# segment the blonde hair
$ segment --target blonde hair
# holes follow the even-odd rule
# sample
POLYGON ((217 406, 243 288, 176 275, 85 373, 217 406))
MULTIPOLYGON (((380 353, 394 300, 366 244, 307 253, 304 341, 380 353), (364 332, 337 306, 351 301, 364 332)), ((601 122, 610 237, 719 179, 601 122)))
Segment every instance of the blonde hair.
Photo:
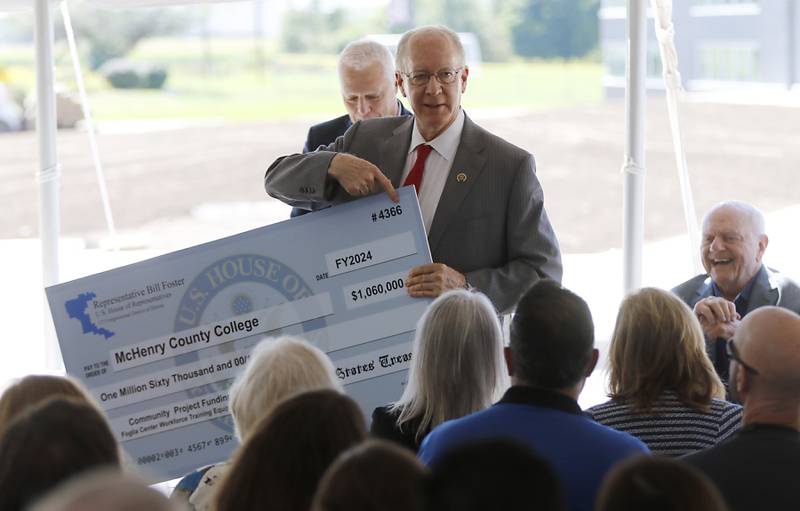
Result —
POLYGON ((402 397, 392 407, 392 411, 399 411, 398 426, 420 417, 420 422, 415 434, 418 440, 430 429, 445 421, 467 415, 487 407, 502 395, 508 384, 508 379, 503 354, 502 332, 495 310, 488 298, 481 293, 464 290, 453 290, 440 295, 429 307, 419 320, 412 349, 412 359, 408 382, 402 397))
POLYGON ((26 410, 48 399, 57 397, 72 398, 95 406, 95 403, 81 384, 72 378, 50 375, 28 375, 10 385, 0 397, 0 433, 4 430, 14 417, 26 410))
POLYGON ((255 346, 251 353, 251 357, 244 370, 235 380, 230 390, 230 408, 238 437, 243 441, 254 428, 258 421, 267 415, 279 402, 302 392, 320 389, 330 389, 342 392, 342 386, 336 375, 334 366, 325 353, 302 339, 286 336, 275 339, 265 339, 255 346))
POLYGON ((705 350, 705 340, 699 323, 688 306, 672 293, 657 288, 643 288, 628 295, 622 302, 620 306, 611 342, 609 358, 610 363, 609 396, 614 399, 631 401, 635 408, 646 411, 666 391, 674 391, 682 402, 700 411, 707 411, 713 398, 724 398, 724 388, 705 350))

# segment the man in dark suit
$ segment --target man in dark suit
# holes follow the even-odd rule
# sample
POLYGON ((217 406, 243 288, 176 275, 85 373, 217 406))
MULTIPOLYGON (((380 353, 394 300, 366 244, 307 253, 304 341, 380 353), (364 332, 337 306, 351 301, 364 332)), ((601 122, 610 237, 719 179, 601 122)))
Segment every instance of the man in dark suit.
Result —
MULTIPOLYGON (((353 123, 366 119, 393 116, 410 116, 411 114, 397 98, 397 86, 395 82, 393 55, 386 47, 377 42, 365 39, 349 43, 340 54, 338 64, 338 72, 343 102, 348 114, 315 125, 310 128, 303 149, 303 153, 311 152, 322 146, 327 146, 345 133, 353 123)), ((310 212, 305 209, 292 208, 291 218, 310 212)))
POLYGON ((318 152, 281 157, 270 166, 265 175, 265 188, 270 195, 299 208, 336 204, 384 191, 396 202, 396 186, 415 184, 434 263, 413 268, 406 279, 406 289, 412 297, 435 297, 452 288, 474 287, 486 294, 500 313, 511 311, 524 292, 539 279, 561 280, 562 270, 558 243, 544 208, 542 190, 536 176, 533 155, 478 127, 461 109, 461 95, 466 89, 469 71, 458 35, 443 26, 417 28, 403 35, 398 46, 396 79, 403 95, 410 99, 415 116, 363 120, 354 124, 343 137, 318 152))
POLYGON ((701 324, 708 342, 709 354, 721 378, 727 382, 729 360, 725 351, 725 342, 734 335, 742 317, 759 307, 773 305, 786 308, 800 314, 800 288, 794 281, 765 266, 761 261, 769 241, 765 231, 765 221, 762 213, 752 205, 737 201, 729 201, 715 205, 705 216, 703 222, 703 238, 701 244, 701 258, 707 273, 694 277, 671 290, 691 307, 701 324))
POLYGON ((767 306, 748 314, 737 329, 735 339, 728 340, 728 351, 730 355, 730 390, 743 404, 743 426, 737 434, 719 445, 683 458, 707 475, 717 487, 732 511, 761 509, 768 510, 797 509, 800 498, 800 315, 779 307, 767 306))

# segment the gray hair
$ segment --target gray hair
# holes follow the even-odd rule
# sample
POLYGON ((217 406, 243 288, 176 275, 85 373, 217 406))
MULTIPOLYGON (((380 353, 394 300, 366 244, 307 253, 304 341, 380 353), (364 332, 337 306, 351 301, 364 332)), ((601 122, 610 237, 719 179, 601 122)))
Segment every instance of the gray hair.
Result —
POLYGON ((747 219, 754 235, 758 237, 766 234, 766 224, 764 215, 761 210, 749 203, 736 200, 730 200, 721 202, 716 204, 704 215, 702 223, 704 226, 712 214, 722 209, 732 209, 747 219))
POLYGON ((341 384, 335 373, 335 368, 326 354, 306 341, 298 338, 284 336, 276 339, 268 338, 263 340, 253 348, 250 359, 243 372, 238 375, 230 389, 230 408, 238 437, 244 440, 258 422, 270 412, 279 402, 303 392, 320 389, 330 389, 343 392, 341 384))
POLYGON ((411 72, 411 66, 409 52, 409 45, 412 38, 418 35, 427 35, 434 34, 442 36, 448 40, 456 51, 460 65, 464 66, 466 62, 465 51, 458 34, 449 28, 443 25, 429 25, 409 30, 403 34, 398 44, 396 60, 397 68, 398 72, 411 72))
POLYGON ((487 407, 502 395, 508 385, 508 377, 504 361, 502 333, 496 312, 489 299, 482 293, 464 290, 452 290, 441 295, 433 301, 418 322, 412 350, 413 355, 408 383, 402 396, 392 407, 392 411, 399 411, 398 425, 419 418, 420 423, 415 435, 419 440, 427 430, 447 420, 464 416, 487 407))
POLYGON ((391 51, 381 44, 375 41, 367 39, 361 39, 347 44, 340 54, 337 67, 338 74, 341 77, 343 69, 348 68, 357 71, 363 70, 377 63, 381 65, 387 77, 390 81, 394 81, 394 59, 391 51))

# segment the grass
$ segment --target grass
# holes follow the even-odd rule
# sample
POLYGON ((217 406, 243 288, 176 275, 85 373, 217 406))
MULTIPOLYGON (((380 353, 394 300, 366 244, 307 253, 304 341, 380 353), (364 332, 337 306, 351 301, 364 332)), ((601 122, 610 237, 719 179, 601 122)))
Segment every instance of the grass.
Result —
MULTIPOLYGON (((264 71, 256 71, 256 52, 253 42, 247 39, 215 39, 206 44, 198 39, 154 39, 145 40, 128 56, 133 61, 164 65, 170 70, 165 90, 116 90, 109 87, 101 76, 83 68, 94 116, 99 119, 198 118, 222 118, 234 121, 270 120, 342 112, 334 55, 281 54, 268 44, 259 49, 264 71)), ((464 102, 466 108, 509 108, 544 109, 599 102, 602 98, 602 65, 590 62, 518 62, 507 63, 483 63, 472 72, 464 102)), ((15 87, 29 89, 34 86, 33 49, 28 46, 0 46, 0 65, 15 87)), ((60 43, 56 48, 57 80, 74 91, 74 79, 68 54, 60 43)))

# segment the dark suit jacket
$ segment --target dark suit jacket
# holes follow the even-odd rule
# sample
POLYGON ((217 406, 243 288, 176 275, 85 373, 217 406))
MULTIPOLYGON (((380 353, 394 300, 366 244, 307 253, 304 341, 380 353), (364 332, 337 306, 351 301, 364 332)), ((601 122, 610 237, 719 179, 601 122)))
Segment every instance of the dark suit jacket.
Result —
MULTIPOLYGON (((800 314, 800 286, 791 279, 763 265, 757 275, 747 303, 746 314, 762 306, 777 306, 788 309, 800 314)), ((699 300, 712 296, 712 281, 710 276, 706 274, 701 274, 675 287, 671 290, 692 309, 699 300)), ((727 381, 729 360, 725 354, 724 345, 724 340, 716 340, 708 344, 709 354, 720 377, 727 381)))
POLYGON ((715 484, 726 501, 731 511, 770 510, 782 510, 797 509, 800 504, 800 432, 789 428, 765 424, 749 424, 732 438, 712 448, 688 456, 682 459, 701 471, 715 484))
MULTIPOLYGON (((501 314, 512 310, 523 293, 538 279, 548 278, 561 282, 562 268, 558 243, 544 208, 542 189, 536 177, 534 160, 531 154, 486 131, 466 117, 458 148, 428 234, 428 239, 433 261, 443 263, 464 274, 469 284, 487 295, 501 314)), ((395 187, 399 187, 411 140, 414 118, 389 117, 358 122, 332 144, 313 153, 289 155, 275 160, 265 174, 265 188, 269 194, 291 205, 308 209, 314 204, 333 205, 354 199, 334 180, 328 178, 328 166, 337 152, 348 152, 373 163, 388 177, 395 187)))
MULTIPOLYGON (((338 137, 342 136, 353 124, 348 114, 314 125, 309 129, 303 149, 303 154, 315 151, 322 146, 326 146, 334 142, 338 137)), ((291 214, 291 218, 313 211, 299 208, 293 208, 291 214)), ((400 116, 412 116, 411 112, 405 108, 403 104, 398 100, 400 116)))

